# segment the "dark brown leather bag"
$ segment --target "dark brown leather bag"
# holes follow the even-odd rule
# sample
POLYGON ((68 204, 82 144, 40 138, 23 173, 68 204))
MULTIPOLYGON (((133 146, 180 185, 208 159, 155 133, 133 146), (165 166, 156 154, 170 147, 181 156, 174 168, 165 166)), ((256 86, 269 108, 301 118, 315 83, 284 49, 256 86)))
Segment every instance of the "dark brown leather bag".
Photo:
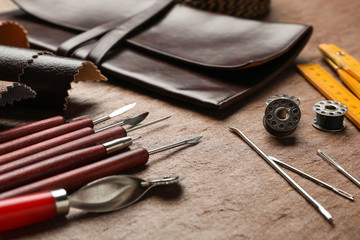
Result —
POLYGON ((15 0, 22 10, 4 14, 0 17, 20 22, 28 30, 29 40, 33 48, 50 50, 60 55, 70 56, 94 61, 104 74, 114 77, 120 81, 128 81, 173 98, 203 106, 221 109, 243 98, 272 79, 295 59, 311 35, 312 26, 284 23, 270 23, 233 17, 197 9, 168 0, 108 0, 104 1, 92 0, 77 1, 71 0, 15 0))

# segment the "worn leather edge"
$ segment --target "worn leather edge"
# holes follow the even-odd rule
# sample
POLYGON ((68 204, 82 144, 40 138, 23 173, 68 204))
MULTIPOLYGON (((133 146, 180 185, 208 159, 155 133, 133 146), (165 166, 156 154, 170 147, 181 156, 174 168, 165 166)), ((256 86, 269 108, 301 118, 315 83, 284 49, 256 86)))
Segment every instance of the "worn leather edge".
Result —
POLYGON ((103 81, 107 79, 94 64, 88 61, 81 60, 56 56, 50 52, 4 46, 0 46, 3 54, 0 55, 1 61, 4 65, 0 66, 2 70, 2 77, 7 81, 19 82, 32 88, 37 93, 37 97, 34 99, 28 100, 28 103, 39 106, 58 107, 67 108, 67 103, 68 91, 71 87, 71 82, 98 81, 103 81))
POLYGON ((24 84, 18 83, 16 82, 0 81, 0 106, 4 106, 8 104, 12 105, 15 101, 20 101, 24 99, 35 98, 36 94, 36 92, 34 91, 29 87, 24 84))
POLYGON ((0 38, 0 45, 4 45, 18 47, 27 48, 31 47, 28 41, 28 37, 27 32, 23 26, 13 21, 6 20, 2 19, 0 19, 0 36, 8 36, 7 38, 1 37, 0 38))

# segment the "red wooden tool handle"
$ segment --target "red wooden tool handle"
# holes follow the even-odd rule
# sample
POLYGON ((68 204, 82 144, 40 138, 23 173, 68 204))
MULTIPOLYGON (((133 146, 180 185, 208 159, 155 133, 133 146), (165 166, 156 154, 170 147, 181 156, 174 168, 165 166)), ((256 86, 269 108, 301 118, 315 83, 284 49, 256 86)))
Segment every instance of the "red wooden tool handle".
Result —
POLYGON ((54 117, 26 124, 18 126, 8 129, 1 131, 0 132, 0 143, 6 142, 30 134, 54 127, 65 123, 65 119, 61 116, 58 116, 54 117))
POLYGON ((0 192, 18 187, 22 185, 31 183, 37 180, 43 179, 84 165, 88 164, 105 157, 107 153, 105 148, 102 144, 74 151, 50 158, 37 163, 32 164, 25 167, 14 170, 1 175, 0 176, 0 192))
MULTIPOLYGON (((4 164, 24 157, 40 152, 59 145, 87 136, 94 133, 93 129, 89 127, 86 127, 57 137, 32 145, 14 151, 3 155, 0 158, 0 164, 4 164)), ((7 169, 1 166, 0 167, 0 174, 2 174, 9 171, 14 169, 7 169)))
POLYGON ((86 184, 92 181, 109 175, 118 174, 123 171, 145 164, 148 161, 149 155, 147 150, 143 148, 136 148, 100 161, 78 168, 32 183, 6 192, 0 193, 0 199, 41 191, 52 189, 63 188, 67 191, 71 191, 77 189, 86 184))
POLYGON ((5 199, 0 201, 0 232, 2 232, 24 226, 47 220, 55 217, 57 212, 56 209, 56 203, 51 191, 35 193, 17 197, 5 199))
POLYGON ((89 118, 83 119, 61 125, 35 133, 0 144, 0 155, 14 151, 21 148, 25 147, 56 137, 76 130, 87 127, 93 127, 93 121, 89 118))
POLYGON ((120 126, 115 126, 115 127, 86 136, 67 143, 63 144, 57 146, 23 158, 18 159, 14 161, 1 165, 0 164, 0 169, 6 169, 1 171, 7 172, 11 170, 17 169, 52 157, 79 149, 84 148, 98 144, 101 144, 114 139, 124 137, 126 136, 126 130, 120 126))

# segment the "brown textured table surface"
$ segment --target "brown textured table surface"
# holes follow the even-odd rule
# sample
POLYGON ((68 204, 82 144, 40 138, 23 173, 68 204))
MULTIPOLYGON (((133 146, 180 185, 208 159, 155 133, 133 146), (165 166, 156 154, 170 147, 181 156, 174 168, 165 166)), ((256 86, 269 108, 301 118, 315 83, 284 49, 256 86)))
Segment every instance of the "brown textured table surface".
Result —
MULTIPOLYGON (((312 109, 314 103, 325 98, 299 75, 294 64, 272 82, 252 96, 222 112, 211 111, 188 106, 121 83, 88 83, 74 84, 70 92, 68 111, 62 113, 67 119, 87 114, 96 117, 128 103, 137 102, 136 108, 125 115, 130 116, 149 110, 149 120, 172 114, 168 121, 153 127, 140 130, 135 134, 143 136, 135 145, 152 148, 193 135, 203 135, 202 142, 196 146, 169 151, 151 156, 148 166, 127 172, 145 178, 175 174, 185 175, 185 179, 177 186, 154 189, 139 202, 123 210, 105 214, 91 214, 72 209, 66 218, 60 218, 1 234, 1 239, 155 239, 360 239, 360 189, 316 155, 316 150, 321 149, 333 158, 354 176, 360 179, 359 148, 360 134, 358 129, 346 118, 347 130, 337 133, 320 132, 311 126, 311 121, 315 114, 312 109), (293 178, 334 216, 334 223, 330 224, 278 174, 246 144, 227 129, 229 125, 237 127, 267 153, 355 195, 355 201, 351 202, 330 191, 287 171, 293 178), (293 136, 283 141, 268 135, 262 124, 266 98, 276 94, 294 95, 301 100, 302 119, 293 136)), ((292 22, 314 25, 314 33, 295 63, 317 62, 331 72, 317 49, 317 45, 324 42, 338 45, 358 59, 360 55, 359 1, 325 0, 304 1, 288 0, 272 0, 270 14, 263 19, 267 21, 292 22)), ((16 106, 2 108, 0 112, 0 125, 4 127, 48 117, 58 113, 16 106)), ((0 12, 16 8, 5 0, 0 0, 0 12)))

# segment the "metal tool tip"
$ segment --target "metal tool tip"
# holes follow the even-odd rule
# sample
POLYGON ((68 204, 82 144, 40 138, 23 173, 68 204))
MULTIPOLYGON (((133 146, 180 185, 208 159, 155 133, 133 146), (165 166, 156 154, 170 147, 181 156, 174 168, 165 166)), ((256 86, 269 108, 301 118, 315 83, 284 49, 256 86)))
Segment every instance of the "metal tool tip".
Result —
POLYGON ((321 206, 318 208, 320 212, 327 220, 331 222, 333 221, 333 216, 323 207, 321 206))
POLYGON ((234 132, 235 128, 230 126, 228 126, 229 130, 232 132, 234 132))
POLYGON ((112 118, 117 116, 129 110, 135 106, 136 104, 136 102, 133 103, 128 105, 127 105, 116 110, 110 114, 109 115, 110 118, 112 118))
POLYGON ((192 136, 191 138, 190 136, 188 140, 187 138, 187 143, 190 144, 197 144, 200 140, 202 137, 203 136, 192 136))
POLYGON ((354 201, 354 196, 340 189, 336 188, 334 188, 334 190, 344 197, 350 200, 354 201))

